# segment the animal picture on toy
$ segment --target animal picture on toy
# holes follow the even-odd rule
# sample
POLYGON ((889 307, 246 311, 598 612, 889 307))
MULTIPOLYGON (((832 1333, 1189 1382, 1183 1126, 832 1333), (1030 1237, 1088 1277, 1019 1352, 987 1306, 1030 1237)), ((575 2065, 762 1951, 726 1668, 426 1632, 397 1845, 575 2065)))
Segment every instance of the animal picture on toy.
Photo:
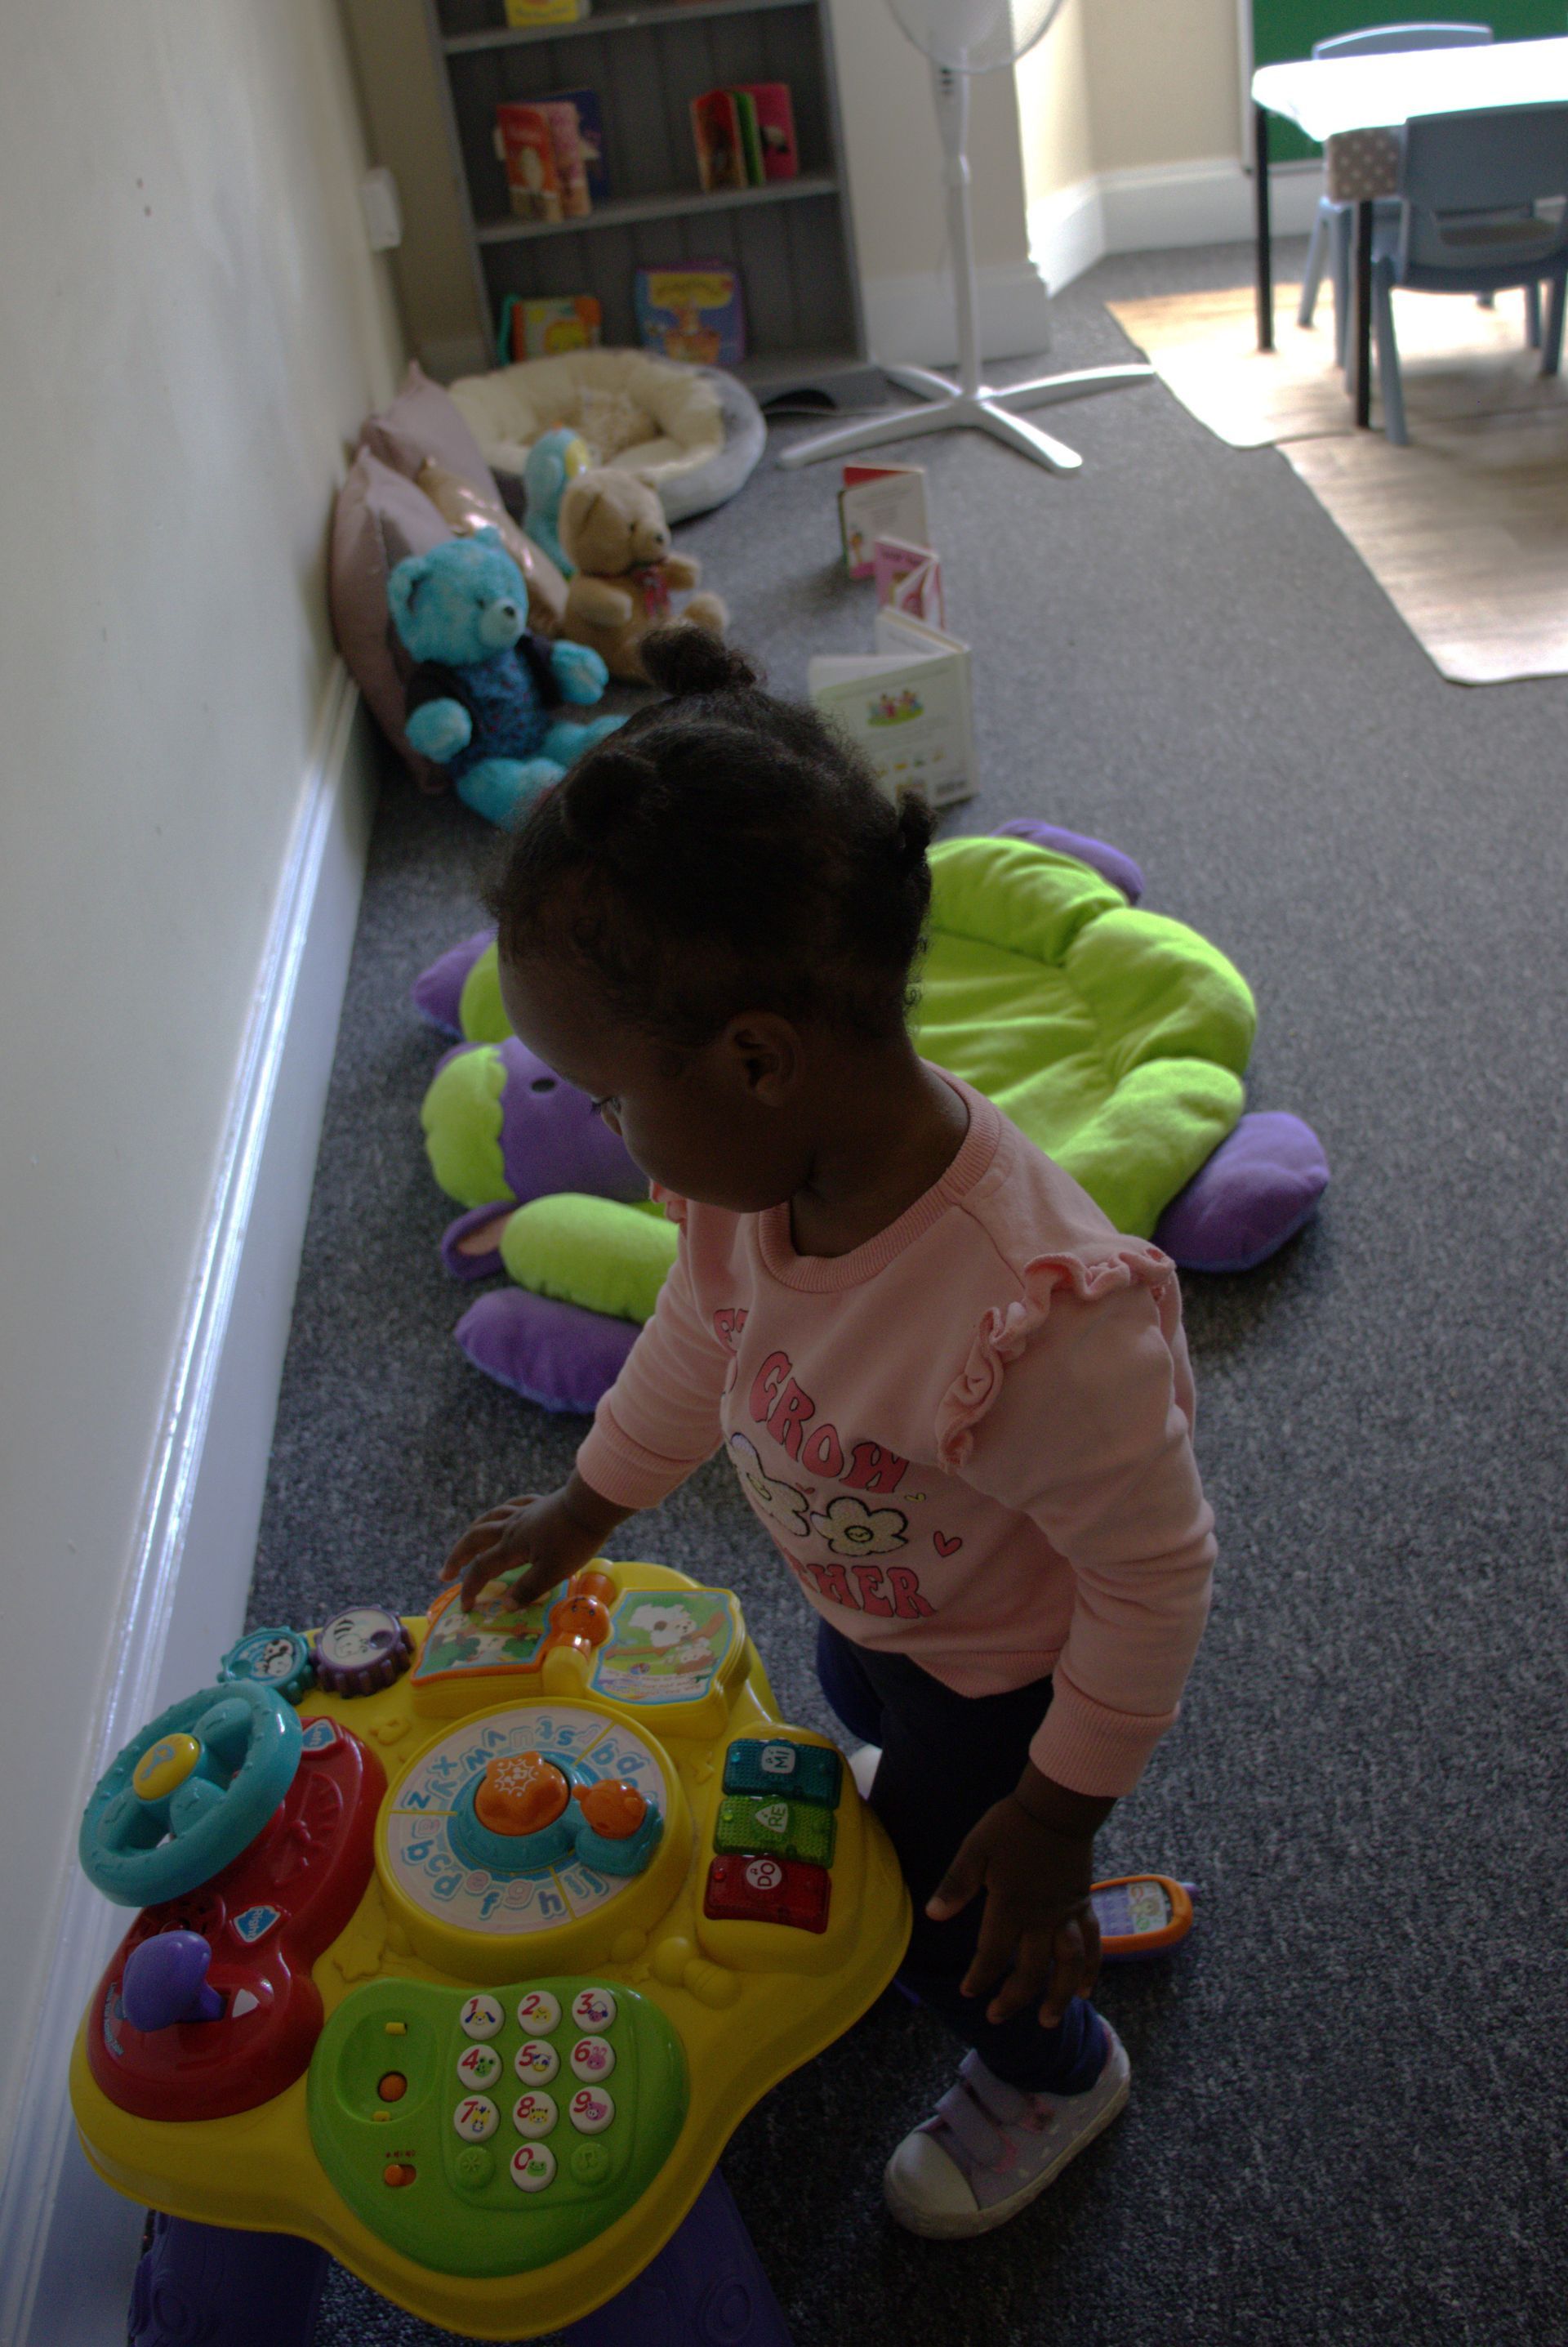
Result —
MULTIPOLYGON (((930 935, 913 1027, 925 1055, 986 1094, 1086 1189, 1119 1231, 1152 1239, 1182 1268, 1237 1273, 1268 1259, 1312 1217, 1329 1174, 1320 1142, 1302 1119, 1281 1110, 1246 1112, 1245 1074, 1257 1016, 1249 988, 1230 960, 1188 926, 1142 908, 1143 875, 1120 850, 1042 824, 1016 822, 999 835, 946 840, 932 850, 930 935)), ((415 982, 413 999, 425 1018, 469 1044, 447 1055, 426 1093, 421 1115, 432 1172, 462 1211, 441 1241, 446 1268, 466 1283, 505 1273, 514 1285, 483 1293, 457 1325, 456 1340, 473 1366, 545 1408, 590 1412, 616 1376, 675 1257, 677 1238, 624 1146, 594 1114, 591 1102, 512 1035, 500 999, 494 941, 484 932, 447 953, 415 982)))
POLYGON ((612 1615, 610 1638, 598 1660, 595 1683, 606 1696, 642 1703, 668 1703, 697 1700, 706 1694, 735 1636, 730 1612, 723 1593, 700 1592, 701 1604, 686 1599, 657 1602, 643 1597, 622 1598, 612 1615))
POLYGON ((625 721, 608 714, 578 724, 556 713, 565 702, 586 706, 599 698, 608 679, 604 660, 583 643, 548 641, 526 630, 527 591, 522 574, 494 529, 483 528, 399 562, 387 582, 390 609, 399 639, 416 664, 406 684, 406 736, 419 753, 445 767, 464 804, 500 826, 514 823, 539 792, 558 780, 575 758, 625 721))

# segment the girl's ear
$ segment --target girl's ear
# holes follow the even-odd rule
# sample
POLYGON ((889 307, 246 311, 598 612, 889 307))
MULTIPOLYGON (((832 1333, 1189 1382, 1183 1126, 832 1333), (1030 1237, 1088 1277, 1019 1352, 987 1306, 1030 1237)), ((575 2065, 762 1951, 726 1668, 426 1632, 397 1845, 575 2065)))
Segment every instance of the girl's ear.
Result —
POLYGON ((773 1109, 784 1105, 795 1093, 803 1067, 799 1033, 789 1020, 770 1012, 758 1012, 731 1020, 718 1041, 737 1086, 757 1105, 773 1109))

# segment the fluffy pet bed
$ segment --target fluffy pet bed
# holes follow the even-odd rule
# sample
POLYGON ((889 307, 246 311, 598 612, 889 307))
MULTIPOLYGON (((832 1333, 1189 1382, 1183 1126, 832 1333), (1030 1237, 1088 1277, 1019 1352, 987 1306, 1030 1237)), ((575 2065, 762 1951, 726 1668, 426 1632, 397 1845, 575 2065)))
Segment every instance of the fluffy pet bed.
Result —
POLYGON ((756 402, 739 380, 718 370, 677 364, 635 349, 585 349, 516 364, 453 383, 449 394, 494 474, 521 477, 531 444, 548 429, 568 425, 585 441, 596 464, 618 466, 634 472, 657 490, 670 522, 708 510, 732 497, 752 472, 766 445, 766 425, 756 402))

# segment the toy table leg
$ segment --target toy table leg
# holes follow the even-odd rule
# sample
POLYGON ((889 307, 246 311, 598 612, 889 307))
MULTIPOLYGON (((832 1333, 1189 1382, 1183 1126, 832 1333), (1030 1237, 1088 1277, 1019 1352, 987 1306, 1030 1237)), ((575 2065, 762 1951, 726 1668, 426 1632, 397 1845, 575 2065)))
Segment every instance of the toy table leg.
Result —
POLYGON ((680 2229, 638 2278, 610 2302, 561 2334, 571 2347, 792 2347, 790 2333, 727 2185, 716 2169, 680 2229))
POLYGON ((222 2229, 158 2214, 134 2281, 127 2333, 131 2347, 310 2347, 329 2263, 327 2253, 312 2243, 291 2236, 222 2229))

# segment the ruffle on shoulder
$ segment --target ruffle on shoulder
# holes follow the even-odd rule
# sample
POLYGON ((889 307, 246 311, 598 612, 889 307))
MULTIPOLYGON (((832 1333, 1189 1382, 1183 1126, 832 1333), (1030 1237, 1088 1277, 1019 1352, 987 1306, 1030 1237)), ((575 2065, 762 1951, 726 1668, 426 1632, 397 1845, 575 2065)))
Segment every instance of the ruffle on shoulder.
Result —
POLYGON ((649 1192, 652 1199, 663 1206, 667 1219, 684 1226, 688 1215, 688 1201, 684 1197, 667 1189, 657 1182, 650 1182, 649 1192))
POLYGON ((939 1465, 950 1473, 962 1470, 972 1450, 973 1429, 993 1406, 1001 1390, 1005 1370, 1048 1319, 1054 1296, 1065 1289, 1075 1301, 1095 1303, 1138 1285, 1148 1288, 1158 1304, 1176 1278, 1173 1261, 1152 1245, 1128 1239, 1105 1255, 1088 1257, 1067 1254, 1036 1257, 1023 1267, 1023 1294, 1003 1307, 991 1307, 983 1317, 964 1367, 938 1406, 936 1424, 939 1465))

